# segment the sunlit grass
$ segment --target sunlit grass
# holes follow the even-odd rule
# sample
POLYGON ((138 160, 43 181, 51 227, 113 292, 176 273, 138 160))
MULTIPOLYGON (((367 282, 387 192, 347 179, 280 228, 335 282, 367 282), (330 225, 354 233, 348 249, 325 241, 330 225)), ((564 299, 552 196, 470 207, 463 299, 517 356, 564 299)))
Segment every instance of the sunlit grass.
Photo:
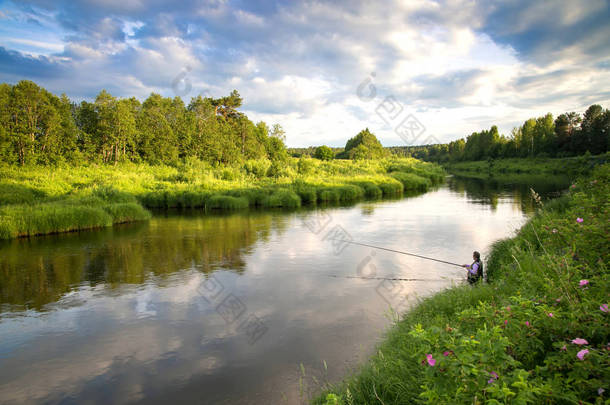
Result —
POLYGON ((124 163, 115 166, 93 165, 74 167, 0 167, 0 238, 7 238, 68 231, 105 226, 115 223, 144 220, 150 216, 145 208, 165 209, 170 208, 194 208, 208 210, 233 210, 251 207, 277 207, 292 208, 320 203, 349 203, 365 198, 391 197, 400 195, 407 190, 425 191, 432 185, 441 182, 445 173, 439 166, 409 158, 399 158, 357 161, 345 160, 325 161, 291 158, 286 161, 273 163, 267 160, 250 160, 241 165, 215 168, 206 163, 191 159, 177 166, 153 166, 145 164, 124 163))

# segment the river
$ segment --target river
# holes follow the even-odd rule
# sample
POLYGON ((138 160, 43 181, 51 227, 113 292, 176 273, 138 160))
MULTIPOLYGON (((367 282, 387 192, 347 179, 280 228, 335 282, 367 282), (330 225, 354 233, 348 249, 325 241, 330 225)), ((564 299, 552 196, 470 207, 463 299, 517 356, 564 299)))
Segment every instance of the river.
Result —
MULTIPOLYGON (((512 235, 535 210, 526 184, 453 177, 438 188, 418 196, 344 206, 290 211, 251 211, 228 214, 203 215, 197 212, 158 212, 150 222, 125 225, 100 230, 9 241, 0 244, 0 402, 11 404, 125 404, 130 403, 273 404, 305 402, 327 382, 337 382, 369 357, 396 315, 389 308, 402 312, 421 298, 465 281, 464 269, 404 255, 343 243, 351 240, 461 263, 470 262, 473 250, 480 250, 484 258, 494 240, 512 235), (392 281, 378 278, 406 278, 412 281, 392 281)), ((543 197, 551 197, 567 186, 566 180, 537 179, 534 187, 543 197)))

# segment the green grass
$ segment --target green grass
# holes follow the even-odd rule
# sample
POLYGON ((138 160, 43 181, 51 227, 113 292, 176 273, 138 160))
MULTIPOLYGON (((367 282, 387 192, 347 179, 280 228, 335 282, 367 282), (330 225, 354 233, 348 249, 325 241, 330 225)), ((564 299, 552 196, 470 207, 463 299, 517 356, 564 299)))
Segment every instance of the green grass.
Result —
POLYGON ((128 163, 111 166, 90 165, 75 167, 0 167, 0 239, 106 226, 110 224, 148 219, 150 215, 145 209, 192 208, 208 210, 233 210, 251 207, 277 207, 292 208, 320 203, 350 203, 361 199, 399 196, 405 191, 417 190, 422 192, 442 180, 445 172, 438 166, 409 158, 398 158, 362 161, 340 160, 322 162, 316 159, 301 159, 291 158, 284 162, 271 162, 267 160, 250 160, 241 165, 215 168, 204 162, 191 159, 177 166, 156 166, 128 163), (82 214, 91 211, 91 216, 82 214))
POLYGON ((472 161, 449 163, 444 165, 447 171, 457 174, 469 175, 470 174, 491 174, 495 175, 510 174, 553 175, 563 174, 564 175, 581 175, 585 174, 595 166, 607 162, 609 154, 595 156, 589 156, 585 155, 571 158, 520 158, 498 159, 491 161, 472 161))
POLYGON ((504 403, 527 404, 550 403, 580 404, 607 403, 610 377, 610 352, 606 346, 610 340, 609 313, 604 311, 610 289, 608 270, 610 251, 609 226, 610 164, 596 168, 587 178, 580 179, 566 196, 544 204, 514 238, 497 241, 485 263, 489 282, 472 287, 467 285, 451 288, 423 300, 394 325, 368 362, 338 385, 329 386, 312 402, 316 404, 405 404, 418 403, 441 404, 504 403), (578 337, 588 342, 580 345, 571 342, 578 337), (434 359, 433 366, 429 364, 427 355, 434 359))

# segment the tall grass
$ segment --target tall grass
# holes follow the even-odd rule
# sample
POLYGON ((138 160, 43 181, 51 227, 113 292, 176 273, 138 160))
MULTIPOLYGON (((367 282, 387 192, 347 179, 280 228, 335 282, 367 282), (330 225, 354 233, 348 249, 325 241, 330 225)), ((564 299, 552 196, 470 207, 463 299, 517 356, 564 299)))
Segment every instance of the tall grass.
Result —
POLYGON ((265 160, 250 160, 241 165, 215 168, 206 163, 191 159, 177 166, 156 166, 128 163, 111 167, 92 165, 76 167, 0 167, 0 207, 3 211, 0 217, 0 237, 4 238, 81 229, 150 218, 145 208, 196 208, 210 210, 233 210, 251 207, 279 207, 292 208, 320 203, 349 203, 365 198, 394 197, 411 190, 424 191, 443 176, 441 167, 409 158, 397 158, 355 162, 347 160, 324 162, 314 159, 290 159, 284 162, 272 162, 265 160), (86 219, 84 212, 92 212, 86 219))

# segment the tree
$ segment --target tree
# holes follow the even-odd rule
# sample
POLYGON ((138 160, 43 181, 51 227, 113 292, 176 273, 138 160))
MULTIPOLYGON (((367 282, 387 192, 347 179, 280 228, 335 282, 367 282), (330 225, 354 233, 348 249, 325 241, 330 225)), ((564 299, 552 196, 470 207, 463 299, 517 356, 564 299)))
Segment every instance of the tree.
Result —
POLYGON ((361 131, 355 136, 347 141, 344 151, 340 156, 344 158, 355 159, 372 159, 384 157, 388 154, 374 134, 370 132, 368 128, 361 131))
POLYGON ((284 143, 286 142, 286 138, 285 133, 281 125, 276 123, 277 124, 274 124, 270 132, 269 136, 274 137, 279 139, 284 143))
POLYGON ((330 147, 323 145, 316 148, 314 156, 316 158, 322 160, 331 161, 334 157, 334 153, 330 147))
POLYGON ((555 137, 557 146, 556 147, 557 151, 567 152, 571 150, 572 138, 576 132, 580 130, 580 124, 582 120, 579 113, 574 112, 570 112, 559 115, 555 121, 555 137))

